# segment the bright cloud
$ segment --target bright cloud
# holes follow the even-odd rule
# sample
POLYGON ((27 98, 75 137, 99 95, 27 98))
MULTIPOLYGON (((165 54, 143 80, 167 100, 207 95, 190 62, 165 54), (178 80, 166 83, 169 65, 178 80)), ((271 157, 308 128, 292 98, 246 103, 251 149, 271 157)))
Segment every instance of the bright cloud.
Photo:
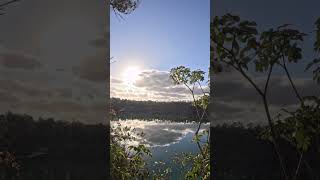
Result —
MULTIPOLYGON (((111 96, 124 99, 143 100, 166 101, 188 101, 192 99, 192 98, 188 89, 182 85, 175 85, 170 78, 168 71, 150 70, 143 70, 136 74, 131 76, 136 76, 134 81, 132 80, 130 84, 125 80, 120 78, 112 77, 110 82, 111 84, 111 96)), ((200 87, 195 88, 195 95, 201 95, 202 91, 200 87)), ((204 91, 208 91, 208 86, 203 86, 204 91)), ((126 79, 127 77, 130 75, 126 75, 126 79)))

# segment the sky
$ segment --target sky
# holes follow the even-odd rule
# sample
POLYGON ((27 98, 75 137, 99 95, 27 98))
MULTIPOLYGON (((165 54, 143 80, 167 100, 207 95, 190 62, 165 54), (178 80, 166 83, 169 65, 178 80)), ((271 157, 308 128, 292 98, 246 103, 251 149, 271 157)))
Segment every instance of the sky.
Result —
MULTIPOLYGON (((277 27, 286 23, 293 24, 292 28, 298 29, 303 32, 308 33, 313 30, 315 21, 320 15, 318 9, 320 5, 320 1, 312 0, 308 1, 290 0, 283 0, 279 1, 275 0, 211 0, 211 16, 221 16, 227 13, 238 15, 245 20, 251 20, 257 22, 259 30, 265 30, 273 27, 277 27)), ((232 122, 236 121, 246 123, 253 123, 266 124, 266 118, 262 102, 260 98, 251 86, 245 79, 241 78, 240 74, 230 69, 231 70, 211 77, 211 81, 214 85, 213 94, 214 92, 214 102, 210 111, 211 121, 211 126, 217 123, 232 122)), ((314 41, 314 37, 312 34, 306 37, 302 46, 304 56, 300 63, 288 66, 291 74, 299 92, 303 95, 320 95, 319 88, 312 79, 312 71, 306 72, 304 70, 307 63, 313 60, 315 56, 312 47, 314 41)), ((277 69, 272 77, 268 96, 270 108, 273 117, 284 107, 292 110, 297 107, 298 102, 294 95, 293 91, 290 87, 288 79, 277 69)), ((265 80, 265 74, 255 74, 251 69, 248 73, 260 87, 263 87, 265 80)))
POLYGON ((108 96, 106 92, 107 80, 107 56, 109 58, 107 38, 109 27, 109 8, 104 1, 80 0, 48 0, 44 1, 32 0, 25 0, 11 5, 5 9, 6 14, 0 17, 1 28, 0 33, 0 107, 1 114, 10 111, 16 113, 25 113, 37 117, 51 117, 58 120, 77 121, 88 123, 104 123, 106 116, 106 100, 108 96))
POLYGON ((111 63, 111 96, 125 99, 144 100, 168 101, 191 100, 188 92, 184 87, 178 86, 174 86, 172 82, 169 78, 169 73, 170 69, 181 65, 188 67, 192 70, 200 69, 207 72, 209 68, 210 28, 210 4, 209 0, 196 1, 194 0, 186 0, 182 2, 179 0, 172 0, 150 1, 142 0, 137 9, 132 13, 128 15, 123 15, 124 19, 118 18, 116 14, 111 12, 110 31, 110 49, 113 63, 111 63))

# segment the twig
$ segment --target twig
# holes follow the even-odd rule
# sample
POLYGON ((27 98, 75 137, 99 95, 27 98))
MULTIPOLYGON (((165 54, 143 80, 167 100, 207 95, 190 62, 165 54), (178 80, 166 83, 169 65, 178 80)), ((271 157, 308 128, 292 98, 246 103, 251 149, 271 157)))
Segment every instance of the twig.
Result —
POLYGON ((0 8, 3 7, 4 7, 15 2, 19 1, 21 0, 13 0, 0 4, 0 8))

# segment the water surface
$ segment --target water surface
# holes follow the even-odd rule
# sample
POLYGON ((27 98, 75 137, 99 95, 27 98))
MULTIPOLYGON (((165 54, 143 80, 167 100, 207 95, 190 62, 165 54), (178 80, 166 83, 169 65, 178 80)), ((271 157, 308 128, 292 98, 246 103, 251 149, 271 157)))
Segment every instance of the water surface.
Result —
MULTIPOLYGON (((142 143, 149 147, 152 153, 152 157, 147 159, 150 169, 154 169, 155 162, 161 161, 166 163, 172 170, 171 178, 176 178, 180 177, 183 173, 179 167, 172 162, 172 160, 176 155, 184 152, 189 154, 189 152, 194 153, 198 152, 198 148, 196 144, 191 141, 198 127, 198 123, 190 123, 176 122, 156 120, 149 121, 141 120, 121 120, 117 121, 112 121, 111 124, 115 125, 119 122, 123 127, 126 126, 133 128, 138 132, 143 132, 145 136, 132 144, 137 144, 142 143)), ((200 132, 209 127, 209 123, 205 123, 207 124, 202 124, 200 132)), ((203 141, 208 137, 204 136, 203 141)))

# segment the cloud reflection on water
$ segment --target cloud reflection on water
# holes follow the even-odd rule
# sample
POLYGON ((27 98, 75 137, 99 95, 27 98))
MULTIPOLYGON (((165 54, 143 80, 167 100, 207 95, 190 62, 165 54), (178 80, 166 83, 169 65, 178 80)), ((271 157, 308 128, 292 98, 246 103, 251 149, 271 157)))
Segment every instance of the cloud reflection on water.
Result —
MULTIPOLYGON (((121 120, 117 121, 112 121, 111 124, 116 126, 119 122, 123 127, 128 126, 126 127, 134 128, 138 133, 143 132, 145 136, 132 144, 143 143, 151 147, 159 147, 169 146, 176 143, 180 142, 184 138, 190 133, 195 133, 196 130, 199 124, 195 123, 173 122, 167 121, 163 121, 155 120, 151 121, 133 120, 121 120)), ((209 127, 209 123, 201 125, 201 131, 209 127)))

